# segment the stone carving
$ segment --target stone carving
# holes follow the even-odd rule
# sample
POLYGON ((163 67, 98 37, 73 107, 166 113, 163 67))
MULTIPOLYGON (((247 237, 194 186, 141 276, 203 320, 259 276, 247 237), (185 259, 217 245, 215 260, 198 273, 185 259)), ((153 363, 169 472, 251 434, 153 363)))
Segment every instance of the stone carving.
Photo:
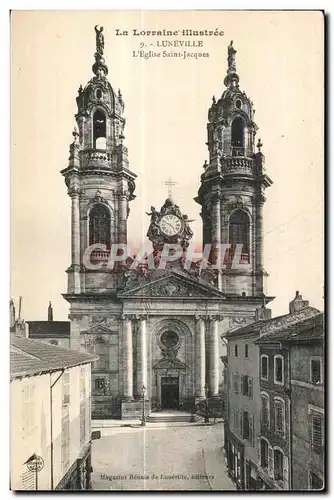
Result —
POLYGON ((100 315, 98 316, 94 316, 91 318, 91 322, 94 324, 95 323, 99 324, 103 323, 106 324, 107 322, 107 317, 100 315))
POLYGON ((95 29, 96 37, 96 52, 100 54, 101 55, 103 55, 104 49, 104 42, 103 27, 100 27, 100 29, 98 29, 98 25, 96 25, 94 29, 95 29))
POLYGON ((181 213, 179 206, 175 204, 171 198, 167 198, 163 206, 161 208, 159 213, 152 205, 150 211, 145 213, 151 217, 150 224, 148 229, 147 236, 152 243, 155 250, 157 250, 162 247, 164 243, 179 243, 183 248, 187 248, 192 237, 193 233, 189 224, 194 220, 189 220, 188 216, 181 213), (169 227, 173 230, 168 234, 163 231, 164 225, 169 227), (164 223, 163 218, 165 221, 168 214, 174 218, 164 223))
POLYGON ((227 58, 228 64, 228 72, 235 72, 236 70, 236 68, 235 55, 237 51, 234 49, 233 44, 233 39, 230 43, 230 44, 228 47, 228 60, 227 58))

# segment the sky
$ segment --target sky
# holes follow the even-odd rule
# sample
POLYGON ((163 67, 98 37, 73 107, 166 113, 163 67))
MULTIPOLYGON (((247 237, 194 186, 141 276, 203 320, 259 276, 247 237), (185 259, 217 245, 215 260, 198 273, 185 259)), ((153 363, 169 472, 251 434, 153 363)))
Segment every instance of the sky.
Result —
POLYGON ((323 256, 324 122, 323 108, 324 92, 323 18, 320 12, 276 11, 261 12, 233 11, 13 11, 11 21, 11 294, 17 306, 19 296, 23 297, 23 317, 27 320, 46 320, 48 303, 52 300, 55 320, 67 320, 69 304, 61 297, 67 286, 66 268, 70 265, 70 201, 61 171, 68 163, 68 153, 75 121, 77 89, 93 76, 91 68, 94 61, 96 24, 104 26, 106 60, 109 70, 108 78, 115 90, 121 89, 125 103, 125 144, 129 150, 130 169, 137 174, 136 191, 128 222, 129 243, 135 246, 145 238, 150 218, 145 214, 152 204, 159 209, 167 195, 166 180, 170 177, 176 182, 173 195, 181 210, 193 220, 194 242, 201 243, 200 206, 193 201, 199 187, 203 164, 208 158, 206 139, 207 113, 214 95, 218 100, 225 88, 223 82, 227 66, 227 46, 233 39, 241 88, 253 100, 256 111, 255 120, 259 128, 257 137, 262 140, 267 172, 274 183, 267 191, 267 200, 264 206, 264 266, 268 273, 266 293, 277 298, 270 305, 273 315, 288 313, 288 304, 297 290, 315 307, 323 310, 324 262, 323 256), (204 29, 225 31, 223 36, 202 37, 204 48, 188 50, 208 52, 209 58, 180 60, 173 58, 134 58, 133 53, 144 43, 152 50, 162 50, 148 46, 166 38, 132 36, 132 30, 165 29, 204 29), (116 29, 129 31, 129 35, 116 36, 116 29))

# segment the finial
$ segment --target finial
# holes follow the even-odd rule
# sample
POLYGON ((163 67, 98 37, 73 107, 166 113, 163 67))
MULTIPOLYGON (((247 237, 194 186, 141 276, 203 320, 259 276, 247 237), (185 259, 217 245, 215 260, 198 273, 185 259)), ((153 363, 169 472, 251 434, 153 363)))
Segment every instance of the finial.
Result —
POLYGON ((103 32, 104 28, 97 25, 94 27, 96 35, 96 51, 94 56, 95 58, 95 62, 92 69, 98 79, 104 79, 108 72, 108 68, 106 64, 105 65, 105 60, 103 56, 104 52, 104 36, 103 32))
POLYGON ((238 87, 239 79, 239 77, 236 72, 236 66, 235 55, 237 51, 236 50, 233 46, 233 40, 231 40, 230 44, 228 47, 228 55, 227 59, 228 65, 227 74, 224 80, 224 83, 226 87, 234 87, 232 86, 238 87))
POLYGON ((212 104, 215 105, 216 104, 216 100, 214 95, 212 98, 212 104))
POLYGON ((205 160, 205 164, 204 162, 203 166, 204 171, 208 166, 207 160, 205 160))
POLYGON ((263 145, 261 141, 261 139, 259 139, 257 145, 258 151, 260 154, 261 150, 261 149, 263 145))

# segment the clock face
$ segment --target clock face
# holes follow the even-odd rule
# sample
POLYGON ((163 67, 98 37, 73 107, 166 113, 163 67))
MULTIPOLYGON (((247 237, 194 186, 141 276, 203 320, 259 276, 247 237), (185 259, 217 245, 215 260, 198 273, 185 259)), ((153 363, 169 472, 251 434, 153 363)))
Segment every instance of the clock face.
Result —
POLYGON ((180 232, 181 228, 181 220, 176 216, 172 214, 167 214, 162 217, 160 221, 160 228, 163 233, 168 236, 173 236, 180 232))

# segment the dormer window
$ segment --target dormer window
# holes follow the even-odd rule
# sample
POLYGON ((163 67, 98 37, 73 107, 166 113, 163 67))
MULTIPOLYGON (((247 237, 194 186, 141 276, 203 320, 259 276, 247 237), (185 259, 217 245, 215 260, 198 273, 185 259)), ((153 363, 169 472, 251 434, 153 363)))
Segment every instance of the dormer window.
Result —
POLYGON ((242 100, 238 99, 235 104, 236 106, 236 108, 240 109, 241 107, 241 101, 242 100))
POLYGON ((97 99, 101 99, 102 98, 102 94, 101 89, 97 89, 96 91, 96 95, 97 99))

